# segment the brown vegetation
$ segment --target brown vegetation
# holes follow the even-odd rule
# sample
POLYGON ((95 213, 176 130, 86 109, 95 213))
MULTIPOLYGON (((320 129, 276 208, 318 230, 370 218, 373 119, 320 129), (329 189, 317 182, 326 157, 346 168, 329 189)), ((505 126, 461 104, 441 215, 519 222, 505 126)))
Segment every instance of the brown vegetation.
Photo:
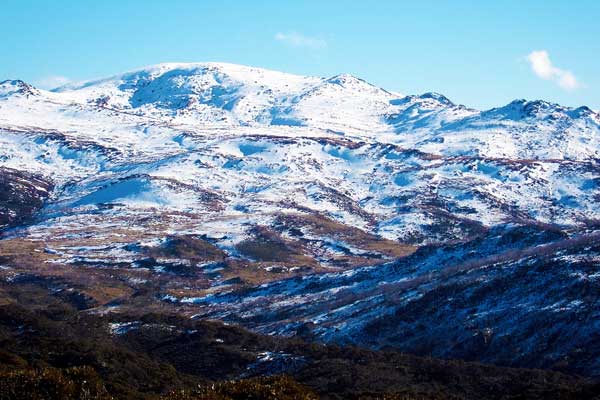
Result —
POLYGON ((159 313, 152 314, 130 311, 103 315, 80 310, 35 282, 0 284, 11 304, 0 306, 0 395, 2 399, 106 399, 112 397, 118 399, 332 399, 580 399, 592 399, 599 387, 589 380, 547 371, 503 368, 472 363, 415 357, 391 351, 377 352, 357 348, 310 344, 300 340, 257 335, 240 328, 210 321, 192 320, 171 314, 159 313), (283 356, 278 360, 258 362, 266 351, 283 356), (121 331, 111 329, 109 323, 119 323, 128 328, 121 331))

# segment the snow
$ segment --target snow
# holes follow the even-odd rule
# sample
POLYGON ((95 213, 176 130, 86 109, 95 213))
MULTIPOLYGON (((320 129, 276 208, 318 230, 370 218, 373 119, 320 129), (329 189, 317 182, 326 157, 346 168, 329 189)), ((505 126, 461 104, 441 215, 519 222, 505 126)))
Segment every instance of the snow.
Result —
MULTIPOLYGON (((41 174, 56 185, 37 225, 27 228, 29 236, 43 239, 51 228, 62 238, 81 236, 57 231, 82 229, 91 218, 104 230, 122 226, 124 221, 164 213, 161 229, 150 241, 162 239, 170 232, 205 234, 216 239, 216 245, 236 256, 235 244, 247 238, 251 226, 272 224, 278 213, 319 213, 339 222, 393 240, 424 244, 463 239, 469 235, 468 226, 492 227, 519 219, 574 228, 600 217, 597 160, 600 156, 600 124, 598 115, 584 108, 573 109, 546 102, 518 100, 502 107, 480 112, 454 103, 439 93, 428 93, 401 97, 348 74, 329 78, 307 77, 224 63, 195 63, 191 64, 161 64, 90 82, 68 85, 51 92, 36 89, 18 80, 0 83, 0 166, 41 174)), ((348 243, 317 238, 328 257, 342 251, 361 254, 348 243)), ((77 257, 109 259, 116 256, 115 249, 93 250, 78 249, 77 257)), ((134 225, 127 229, 140 232, 145 229, 134 225)))
POLYGON ((109 323, 109 330, 112 335, 122 335, 126 333, 131 330, 138 329, 141 324, 141 321, 131 321, 131 322, 109 323))
MULTIPOLYGON (((44 242, 50 266, 87 264, 98 268, 127 265, 137 275, 126 278, 132 286, 150 280, 152 273, 166 273, 168 265, 187 265, 211 276, 205 288, 186 294, 160 294, 161 300, 203 309, 202 315, 239 322, 262 320, 253 327, 266 333, 294 334, 299 322, 313 322, 315 335, 323 339, 347 341, 365 336, 364 326, 378 317, 392 315, 443 285, 456 285, 453 295, 420 319, 443 339, 450 327, 457 336, 516 332, 533 313, 547 313, 558 318, 588 307, 564 289, 568 284, 599 281, 596 250, 554 252, 551 259, 557 266, 537 275, 516 274, 514 279, 532 279, 527 285, 511 284, 502 295, 492 294, 462 310, 453 299, 494 281, 523 268, 529 271, 538 264, 538 257, 514 253, 513 237, 526 236, 531 252, 539 245, 529 233, 511 232, 522 226, 548 226, 570 234, 594 231, 600 216, 599 200, 600 117, 585 107, 570 108, 546 102, 520 100, 489 110, 479 111, 455 104, 439 93, 403 96, 381 89, 353 76, 307 77, 224 63, 160 64, 95 81, 68 85, 51 92, 36 89, 20 81, 0 82, 0 166, 38 174, 56 186, 32 223, 4 233, 5 237, 44 242), (329 218, 351 229, 421 247, 416 255, 397 259, 382 255, 375 266, 336 267, 336 258, 368 257, 368 250, 335 230, 316 233, 308 227, 280 232, 286 240, 302 240, 321 269, 318 273, 261 283, 237 293, 235 285, 222 284, 228 268, 219 262, 199 263, 158 256, 157 265, 148 268, 135 250, 159 246, 171 235, 205 236, 237 263, 242 257, 236 245, 252 236, 257 226, 275 229, 281 215, 298 218, 329 218), (466 324, 482 324, 478 330, 465 329, 466 324)), ((258 265, 262 274, 284 271, 291 276, 301 267, 275 262, 258 265)), ((136 321, 109 325, 115 336, 142 326, 136 321)), ((394 336, 408 346, 423 332, 394 336)), ((256 363, 273 361, 289 355, 263 354, 256 363)), ((412 325, 398 327, 398 332, 411 332, 412 325)))

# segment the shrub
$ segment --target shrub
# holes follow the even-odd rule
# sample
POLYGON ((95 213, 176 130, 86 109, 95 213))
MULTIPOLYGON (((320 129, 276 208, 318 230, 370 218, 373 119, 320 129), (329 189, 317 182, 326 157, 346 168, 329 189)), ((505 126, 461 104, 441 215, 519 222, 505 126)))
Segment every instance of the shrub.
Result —
POLYGON ((93 369, 89 367, 75 367, 62 370, 51 368, 39 370, 21 370, 4 372, 0 373, 0 400, 46 400, 50 399, 73 400, 107 400, 112 398, 107 392, 102 381, 93 369))
POLYGON ((172 393, 162 399, 165 400, 275 400, 308 400, 319 399, 313 391, 297 382, 288 376, 275 376, 273 377, 263 377, 233 381, 224 382, 202 387, 193 392, 187 392, 183 391, 172 393))

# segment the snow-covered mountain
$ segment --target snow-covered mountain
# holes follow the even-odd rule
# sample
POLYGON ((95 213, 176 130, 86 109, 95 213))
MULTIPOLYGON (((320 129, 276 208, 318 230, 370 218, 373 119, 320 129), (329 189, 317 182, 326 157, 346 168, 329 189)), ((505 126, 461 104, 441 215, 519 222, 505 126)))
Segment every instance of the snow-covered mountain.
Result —
POLYGON ((4 189, 0 223, 13 226, 0 242, 0 257, 4 279, 14 279, 22 274, 59 275, 72 287, 97 297, 97 307, 114 310, 138 304, 131 295, 144 290, 150 301, 188 313, 231 320, 267 333, 308 334, 322 339, 381 346, 389 344, 411 351, 524 365, 549 366, 566 357, 575 357, 574 366, 600 372, 600 366, 577 357, 598 320, 600 287, 597 233, 600 220, 600 115, 586 107, 570 108, 541 101, 515 100, 506 106, 480 111, 456 104, 437 92, 406 96, 379 88, 346 73, 328 78, 299 76, 257 68, 218 63, 195 64, 162 64, 100 80, 44 91, 17 80, 0 82, 0 183, 4 189), (568 334, 571 339, 553 348, 548 335, 529 335, 531 313, 538 320, 560 323, 575 317, 578 323, 557 325, 553 335, 568 334), (90 282, 112 288, 99 294, 88 288, 90 282), (499 348, 522 349, 519 357, 500 352, 499 348), (509 286, 503 291, 489 289, 501 283, 509 286))

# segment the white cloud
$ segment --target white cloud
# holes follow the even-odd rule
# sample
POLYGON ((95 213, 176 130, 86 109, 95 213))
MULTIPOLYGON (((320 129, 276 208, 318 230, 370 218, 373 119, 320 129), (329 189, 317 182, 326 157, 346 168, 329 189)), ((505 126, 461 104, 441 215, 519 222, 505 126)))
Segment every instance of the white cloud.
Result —
POLYGON ((63 76, 49 76, 40 79, 35 82, 35 86, 44 89, 48 89, 48 90, 56 88, 67 84, 73 81, 63 76))
POLYGON ((543 79, 552 81, 565 90, 573 90, 582 87, 581 83, 576 78, 572 72, 555 67, 551 61, 548 52, 545 50, 540 50, 536 51, 532 51, 527 57, 529 63, 533 72, 539 77, 543 79))
POLYGON ((296 47, 304 47, 314 49, 321 49, 327 47, 327 42, 324 40, 319 38, 309 37, 296 32, 292 32, 286 33, 279 32, 275 34, 275 40, 279 41, 286 44, 296 47))

